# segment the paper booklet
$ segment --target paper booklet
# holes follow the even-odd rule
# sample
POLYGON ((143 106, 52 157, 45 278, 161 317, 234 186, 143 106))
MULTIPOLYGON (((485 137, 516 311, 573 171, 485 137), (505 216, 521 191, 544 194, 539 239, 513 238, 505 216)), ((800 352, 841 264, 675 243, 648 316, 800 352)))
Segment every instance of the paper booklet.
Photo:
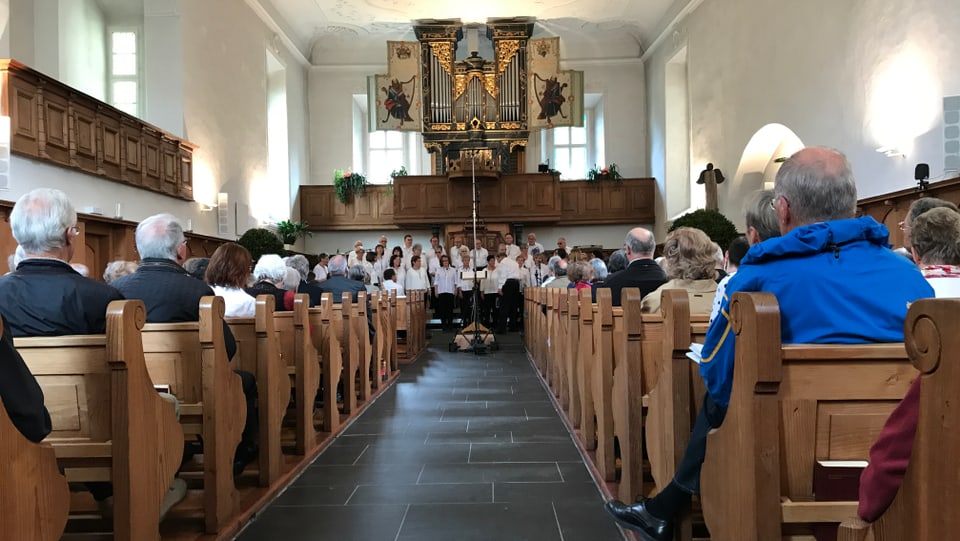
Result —
POLYGON ((695 343, 691 343, 689 347, 690 350, 686 354, 687 357, 698 364, 700 364, 702 359, 702 352, 703 344, 695 343))

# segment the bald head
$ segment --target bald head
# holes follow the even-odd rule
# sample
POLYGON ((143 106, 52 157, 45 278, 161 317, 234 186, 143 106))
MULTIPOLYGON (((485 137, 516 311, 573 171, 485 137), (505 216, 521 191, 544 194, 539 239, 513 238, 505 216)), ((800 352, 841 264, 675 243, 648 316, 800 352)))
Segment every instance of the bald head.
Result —
POLYGON ((644 228, 637 227, 630 230, 626 236, 625 240, 626 256, 628 261, 632 261, 636 259, 648 259, 652 258, 655 247, 655 239, 652 232, 644 228))
POLYGON ((796 227, 819 222, 850 218, 855 215, 857 193, 855 180, 850 164, 844 155, 836 150, 820 147, 810 147, 797 152, 784 162, 776 177, 774 203, 777 210, 781 230, 783 234, 796 227))

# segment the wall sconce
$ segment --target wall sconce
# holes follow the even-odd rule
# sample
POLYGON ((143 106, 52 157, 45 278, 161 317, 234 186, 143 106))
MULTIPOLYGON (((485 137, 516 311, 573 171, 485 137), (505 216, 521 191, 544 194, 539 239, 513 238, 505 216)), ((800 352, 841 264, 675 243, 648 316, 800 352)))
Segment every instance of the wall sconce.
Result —
POLYGON ((876 152, 881 153, 888 157, 893 158, 905 158, 905 153, 896 147, 881 147, 876 149, 876 152))

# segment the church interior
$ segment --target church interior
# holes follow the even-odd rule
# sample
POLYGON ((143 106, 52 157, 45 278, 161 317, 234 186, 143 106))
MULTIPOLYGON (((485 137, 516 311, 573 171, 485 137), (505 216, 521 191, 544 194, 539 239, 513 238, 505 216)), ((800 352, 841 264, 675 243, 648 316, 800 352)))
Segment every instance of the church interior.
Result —
MULTIPOLYGON (((675 219, 702 208, 716 209, 745 234, 747 204, 758 190, 771 190, 783 161, 807 146, 833 147, 848 157, 856 179, 857 212, 886 226, 892 247, 905 246, 903 223, 914 200, 927 194, 960 203, 960 4, 953 0, 887 0, 775 2, 764 0, 496 0, 468 3, 439 0, 0 0, 0 100, 0 273, 16 270, 5 260, 17 247, 8 217, 18 199, 39 187, 62 190, 79 213, 77 262, 97 281, 111 260, 137 260, 136 225, 149 216, 169 212, 181 221, 189 256, 206 257, 253 229, 304 224, 282 247, 317 264, 318 254, 350 254, 357 244, 401 246, 407 234, 421 244, 481 241, 493 253, 508 232, 521 243, 531 232, 550 251, 561 237, 569 247, 611 255, 631 228, 645 227, 661 244, 675 219)), ((41 502, 35 516, 66 497, 71 518, 38 518, 19 531, 0 524, 0 539, 297 540, 557 539, 561 540, 652 539, 618 526, 604 511, 604 501, 652 495, 673 467, 689 433, 703 390, 697 371, 670 376, 667 390, 651 391, 661 368, 683 362, 689 342, 703 342, 709 323, 686 307, 677 320, 636 312, 598 295, 524 293, 522 332, 497 334, 501 352, 443 357, 454 335, 436 329, 430 302, 414 291, 402 300, 383 291, 366 309, 301 307, 272 319, 278 342, 267 342, 259 313, 247 339, 276 349, 282 399, 261 384, 260 415, 285 417, 276 457, 262 449, 257 474, 211 481, 214 472, 200 461, 184 504, 146 526, 102 519, 71 473, 81 452, 56 451, 72 491, 41 502), (592 380, 575 369, 588 359, 601 359, 592 380), (650 366, 629 363, 640 354, 661 359, 650 366), (345 389, 323 381, 343 369, 345 389), (646 413, 660 407, 670 414, 655 418, 646 413)), ((856 500, 827 508, 803 477, 816 459, 863 460, 851 440, 873 440, 910 381, 898 381, 877 391, 879 411, 832 396, 829 408, 801 393, 790 400, 822 409, 795 414, 785 446, 812 426, 810 445, 784 459, 784 480, 759 465, 739 480, 717 474, 750 509, 776 476, 775 502, 733 526, 715 518, 727 511, 696 498, 670 539, 837 540, 836 525, 857 514, 856 500), (853 438, 829 437, 854 423, 853 438), (787 458, 811 463, 788 472, 787 458)), ((46 404, 55 420, 77 424, 64 438, 87 436, 87 402, 49 399, 46 404)), ((853 350, 903 376, 915 350, 853 350)), ((200 405, 186 405, 178 430, 206 433, 200 405)), ((91 478, 119 486, 116 455, 91 478)), ((196 358, 222 352, 202 338, 196 358)), ((938 539, 923 529, 890 539, 938 539)), ((1 508, 17 499, 0 479, 1 508)), ((25 357, 41 355, 43 344, 23 342, 25 357)), ((821 354, 816 348, 791 355, 785 346, 783 361, 821 354)), ((246 347, 259 382, 258 345, 246 347)), ((18 459, 21 447, 9 454, 0 443, 0 462, 18 459)), ((159 462, 179 460, 179 450, 164 449, 159 462)), ((843 541, 863 538, 841 529, 843 541)))

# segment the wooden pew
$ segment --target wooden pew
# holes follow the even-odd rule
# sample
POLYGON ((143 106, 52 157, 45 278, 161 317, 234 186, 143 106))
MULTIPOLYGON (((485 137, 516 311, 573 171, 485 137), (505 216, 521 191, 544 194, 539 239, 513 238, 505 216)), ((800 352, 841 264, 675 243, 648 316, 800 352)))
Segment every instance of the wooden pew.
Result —
POLYGON ((338 382, 341 378, 344 364, 340 342, 343 329, 343 323, 339 313, 335 313, 331 294, 327 293, 321 297, 321 306, 308 309, 312 343, 321 364, 321 371, 324 376, 324 383, 321 393, 323 404, 321 415, 323 430, 330 433, 335 433, 340 425, 340 415, 336 398, 338 382))
POLYGON ((736 367, 731 400, 723 425, 708 436, 706 457, 701 476, 701 500, 705 522, 714 540, 767 541, 803 531, 803 524, 841 521, 856 513, 856 502, 813 502, 812 483, 814 464, 817 460, 863 460, 889 414, 918 374, 908 361, 903 344, 827 345, 782 345, 780 338, 780 316, 775 297, 767 293, 736 293, 731 304, 732 327, 736 335, 736 367))
POLYGON ((371 371, 373 348, 370 340, 369 329, 370 320, 367 319, 367 300, 366 292, 358 292, 356 302, 352 303, 350 315, 353 328, 352 333, 353 338, 357 343, 358 358, 357 362, 358 378, 358 400, 362 402, 368 402, 372 396, 371 371))
POLYGON ((360 342, 356 335, 357 329, 355 322, 358 313, 354 304, 350 293, 342 293, 342 304, 332 304, 331 308, 333 316, 331 321, 334 331, 337 335, 342 350, 343 366, 340 378, 342 384, 343 412, 349 415, 357 412, 358 402, 357 398, 358 394, 357 374, 361 361, 361 349, 360 342))
MULTIPOLYGON (((618 496, 621 501, 630 503, 643 493, 643 464, 645 405, 644 396, 648 393, 647 381, 644 377, 644 365, 652 361, 648 349, 644 349, 644 341, 656 336, 662 339, 662 321, 645 321, 641 313, 641 298, 639 288, 624 288, 621 293, 622 304, 619 308, 622 332, 615 340, 617 364, 614 369, 611 402, 614 433, 619 442, 621 465, 620 483, 618 489, 618 496), (651 329, 655 324, 661 328, 659 334, 651 329)), ((617 316, 614 308, 615 325, 617 316)))
MULTIPOLYGON (((145 366, 141 337, 146 311, 141 300, 112 301, 107 308, 106 335, 21 338, 15 339, 15 345, 42 387, 54 429, 46 441, 52 445, 69 482, 111 482, 113 487, 114 539, 125 541, 159 540, 159 513, 163 499, 181 462, 183 450, 183 433, 176 420, 173 405, 158 395, 145 366)), ((50 501, 53 525, 62 528, 63 493, 58 489, 50 501)), ((18 523, 3 521, 4 535, 18 523)), ((4 477, 3 493, 7 490, 8 477, 4 477)), ((11 539, 34 539, 28 536, 15 536, 11 539)), ((5 506, 4 512, 17 508, 5 506)), ((49 470, 42 475, 53 475, 49 470)))
POLYGON ((567 327, 568 331, 562 346, 567 353, 566 358, 567 365, 565 370, 566 382, 569 398, 566 410, 569 420, 575 428, 579 428, 581 420, 581 393, 579 387, 579 358, 580 338, 579 315, 579 298, 576 290, 570 289, 566 291, 567 301, 567 327))
POLYGON ((614 429, 613 424, 612 399, 613 377, 615 365, 613 340, 614 328, 611 289, 601 288, 597 291, 597 304, 590 303, 592 293, 588 288, 580 291, 581 299, 593 313, 593 337, 594 355, 592 360, 590 382, 596 420, 596 465, 601 476, 606 481, 616 480, 614 429))
POLYGON ((396 320, 397 342, 398 362, 401 364, 409 364, 415 356, 412 349, 413 345, 413 341, 410 317, 410 298, 407 296, 396 296, 396 320))
POLYGON ((383 385, 383 375, 387 375, 390 371, 385 362, 388 344, 385 316, 387 310, 383 305, 385 300, 388 308, 389 302, 381 292, 370 292, 370 301, 371 319, 375 332, 372 348, 371 369, 371 385, 373 390, 379 390, 383 385))
POLYGON ((281 356, 280 345, 274 322, 275 298, 271 295, 259 295, 256 299, 256 312, 254 318, 228 318, 223 321, 230 327, 236 341, 237 349, 233 365, 237 368, 255 375, 258 391, 259 451, 259 486, 269 486, 280 477, 283 462, 281 444, 282 421, 290 401, 291 386, 289 376, 281 356))
POLYGON ((577 353, 578 384, 581 402, 580 431, 582 441, 585 448, 591 450, 596 449, 596 414, 592 381, 595 361, 594 354, 594 344, 593 321, 594 315, 590 292, 586 290, 579 293, 579 349, 577 353))
POLYGON ((862 541, 870 535, 878 541, 937 541, 956 538, 960 522, 960 516, 953 510, 960 488, 956 458, 960 452, 960 442, 955 431, 960 419, 954 402, 960 394, 960 364, 955 360, 960 348, 960 335, 957 317, 960 312, 960 299, 924 299, 911 304, 905 323, 905 345, 912 363, 921 373, 920 412, 910 462, 903 482, 892 504, 877 522, 867 524, 855 518, 840 524, 838 541, 862 541))
POLYGON ((299 455, 306 455, 316 444, 317 433, 314 421, 314 405, 320 382, 321 368, 317 349, 314 344, 309 319, 309 296, 305 294, 296 294, 294 301, 294 310, 289 312, 274 312, 274 326, 278 334, 281 355, 286 364, 288 374, 294 381, 295 396, 293 410, 295 453, 299 455))
MULTIPOLYGON (((70 497, 67 481, 58 469, 55 451, 49 444, 31 442, 21 434, 8 415, 2 400, 0 400, 0 478, 2 482, 0 489, 0 522, 3 526, 4 535, 12 539, 27 539, 41 541, 58 541, 62 535, 70 511, 70 497)), ((0 334, 2 334, 2 321, 0 321, 0 334)))
POLYGON ((234 373, 226 353, 223 336, 224 298, 211 296, 200 299, 200 322, 168 323, 150 323, 143 327, 143 344, 148 370, 154 383, 170 385, 170 390, 180 401, 181 424, 185 434, 192 436, 202 435, 204 452, 203 463, 203 506, 206 533, 215 533, 227 524, 238 508, 239 497, 233 478, 233 461, 242 433, 246 416, 246 407, 240 377, 234 373))
POLYGON ((389 311, 386 318, 389 328, 386 335, 389 339, 388 369, 391 376, 399 371, 399 356, 398 352, 399 346, 397 333, 399 313, 398 308, 397 291, 392 289, 389 293, 389 311))

